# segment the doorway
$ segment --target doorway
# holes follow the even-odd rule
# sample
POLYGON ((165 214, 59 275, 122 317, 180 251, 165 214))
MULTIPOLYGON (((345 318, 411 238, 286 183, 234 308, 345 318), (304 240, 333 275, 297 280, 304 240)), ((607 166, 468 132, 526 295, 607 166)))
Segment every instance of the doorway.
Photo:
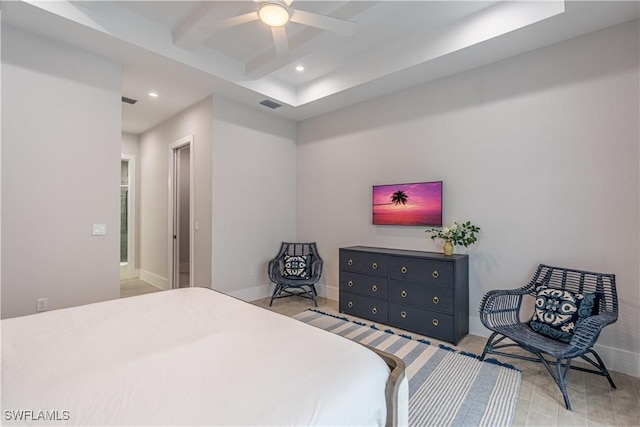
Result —
POLYGON ((171 289, 193 286, 193 249, 194 245, 193 194, 193 156, 192 135, 175 142, 169 146, 170 151, 169 226, 169 277, 171 289))
POLYGON ((120 213, 120 279, 126 279, 136 277, 135 262, 135 156, 126 154, 121 154, 121 167, 120 202, 121 206, 120 213))

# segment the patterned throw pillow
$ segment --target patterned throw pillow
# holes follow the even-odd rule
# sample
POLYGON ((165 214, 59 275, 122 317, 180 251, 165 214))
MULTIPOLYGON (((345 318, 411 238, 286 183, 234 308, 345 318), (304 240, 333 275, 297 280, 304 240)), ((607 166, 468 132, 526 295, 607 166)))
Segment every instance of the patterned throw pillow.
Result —
POLYGON ((552 288, 542 286, 537 289, 537 293, 535 303, 535 311, 531 320, 530 325, 532 329, 539 333, 560 341, 569 343, 578 325, 585 319, 592 315, 595 309, 596 294, 580 294, 565 290, 552 288))
POLYGON ((306 279, 310 278, 311 274, 311 255, 306 255, 294 256, 284 255, 284 266, 283 277, 290 279, 306 279))

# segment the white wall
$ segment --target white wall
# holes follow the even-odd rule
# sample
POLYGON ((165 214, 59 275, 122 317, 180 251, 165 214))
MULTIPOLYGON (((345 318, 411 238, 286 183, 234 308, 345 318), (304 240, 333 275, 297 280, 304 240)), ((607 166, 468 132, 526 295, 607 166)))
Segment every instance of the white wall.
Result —
POLYGON ((135 252, 134 256, 135 264, 133 267, 131 277, 137 277, 139 267, 140 251, 140 247, 139 243, 140 239, 140 210, 139 206, 140 180, 138 175, 140 170, 140 148, 139 135, 122 131, 121 136, 121 155, 135 156, 134 167, 134 177, 133 210, 135 217, 133 224, 134 225, 135 239, 135 252))
POLYGON ((2 24, 2 307, 2 318, 36 313, 36 298, 48 298, 49 310, 111 299, 119 298, 119 191, 121 110, 119 65, 102 57, 25 32, 2 24), (93 222, 107 225, 107 236, 91 236, 93 222))
POLYGON ((469 220, 482 227, 478 244, 466 250, 457 247, 458 253, 470 253, 470 333, 487 335, 476 314, 482 294, 493 288, 514 288, 524 284, 539 263, 616 273, 620 302, 620 317, 618 323, 605 329, 599 341, 601 354, 612 369, 640 376, 639 203, 639 31, 635 21, 542 49, 301 123, 298 130, 297 239, 317 241, 325 259, 324 282, 337 297, 339 247, 358 244, 409 249, 441 251, 441 243, 433 243, 420 227, 371 226, 371 185, 437 180, 444 180, 444 222, 469 220))
POLYGON ((296 124, 244 106, 220 97, 213 98, 213 223, 212 284, 213 288, 246 300, 252 300, 267 296, 271 289, 267 274, 267 263, 277 254, 281 241, 294 241, 296 233, 296 124))
POLYGON ((140 147, 139 135, 127 132, 121 132, 121 154, 127 154, 139 157, 140 147))
POLYGON ((169 242, 168 237, 168 211, 169 145, 189 135, 193 135, 193 163, 195 201, 194 202, 194 221, 198 223, 198 229, 195 233, 194 246, 195 253, 194 260, 193 282, 195 286, 211 287, 211 279, 211 142, 212 114, 211 97, 208 97, 171 118, 140 135, 140 263, 140 278, 166 289, 169 287, 168 272, 169 268, 168 261, 169 242))
POLYGON ((180 242, 179 254, 180 272, 189 272, 190 242, 190 158, 190 146, 179 150, 178 184, 179 188, 178 192, 179 196, 178 206, 179 212, 179 224, 180 242))

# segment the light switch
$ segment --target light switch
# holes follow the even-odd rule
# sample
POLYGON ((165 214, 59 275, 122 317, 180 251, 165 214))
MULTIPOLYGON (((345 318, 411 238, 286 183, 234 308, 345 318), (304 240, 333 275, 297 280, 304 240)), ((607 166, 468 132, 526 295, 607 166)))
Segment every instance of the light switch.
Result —
POLYGON ((97 236, 107 235, 106 234, 106 224, 93 224, 92 229, 92 235, 97 236))

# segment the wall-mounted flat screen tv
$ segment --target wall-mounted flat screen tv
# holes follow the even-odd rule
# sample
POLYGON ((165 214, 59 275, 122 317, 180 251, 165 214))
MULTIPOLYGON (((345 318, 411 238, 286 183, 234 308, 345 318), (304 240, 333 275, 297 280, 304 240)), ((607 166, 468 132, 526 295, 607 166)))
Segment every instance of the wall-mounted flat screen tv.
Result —
POLYGON ((442 180, 432 182, 383 185, 373 185, 373 225, 431 226, 436 227, 442 227, 442 180))

